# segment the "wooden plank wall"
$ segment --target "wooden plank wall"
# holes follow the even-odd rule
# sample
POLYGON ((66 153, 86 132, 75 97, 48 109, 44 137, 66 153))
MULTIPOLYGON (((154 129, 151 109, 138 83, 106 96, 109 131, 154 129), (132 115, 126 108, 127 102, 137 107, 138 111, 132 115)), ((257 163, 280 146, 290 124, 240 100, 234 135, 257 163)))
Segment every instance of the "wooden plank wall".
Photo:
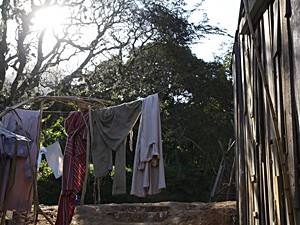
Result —
POLYGON ((247 0, 250 11, 249 15, 256 15, 252 20, 255 34, 251 36, 245 14, 246 11, 242 0, 238 27, 235 39, 232 60, 232 70, 234 81, 235 126, 237 163, 237 176, 239 224, 260 225, 285 225, 300 224, 299 170, 300 166, 300 126, 299 121, 300 107, 300 0, 247 0), (258 66, 258 60, 261 60, 267 78, 265 86, 261 71, 258 66), (284 153, 282 158, 279 151, 279 145, 281 145, 284 153), (284 182, 283 178, 285 171, 289 182, 284 182), (268 92, 271 97, 272 105, 267 99, 268 92), (258 44, 259 52, 255 51, 254 44, 258 44), (279 135, 274 131, 276 125, 279 130, 279 135), (271 112, 271 106, 275 111, 275 118, 271 112), (286 171, 282 166, 286 166, 286 171))

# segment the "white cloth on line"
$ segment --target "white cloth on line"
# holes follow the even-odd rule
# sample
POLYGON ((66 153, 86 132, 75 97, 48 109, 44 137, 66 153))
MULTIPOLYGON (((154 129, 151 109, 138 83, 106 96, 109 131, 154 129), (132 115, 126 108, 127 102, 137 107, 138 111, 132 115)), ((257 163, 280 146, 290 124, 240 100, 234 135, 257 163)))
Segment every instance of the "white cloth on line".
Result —
POLYGON ((39 171, 40 164, 42 159, 42 154, 43 154, 48 151, 46 149, 45 147, 40 147, 39 154, 38 153, 37 167, 37 171, 39 171))
POLYGON ((48 164, 50 168, 51 168, 56 179, 57 179, 62 176, 63 170, 63 158, 62 151, 60 145, 58 141, 56 141, 56 142, 46 148, 47 151, 44 153, 48 164))
POLYGON ((158 94, 154 94, 149 96, 142 101, 142 109, 135 154, 133 172, 131 191, 130 194, 135 195, 140 197, 144 197, 149 194, 151 195, 159 193, 162 189, 166 187, 165 183, 165 179, 163 157, 162 147, 161 126, 159 107, 159 101, 158 94))

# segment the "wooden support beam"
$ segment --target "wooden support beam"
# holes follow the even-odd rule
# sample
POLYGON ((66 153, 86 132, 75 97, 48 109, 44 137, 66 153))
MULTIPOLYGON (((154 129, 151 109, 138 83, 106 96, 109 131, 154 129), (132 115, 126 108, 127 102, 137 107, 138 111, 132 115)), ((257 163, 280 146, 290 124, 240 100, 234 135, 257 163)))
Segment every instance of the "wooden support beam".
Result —
POLYGON ((245 12, 245 15, 247 19, 248 25, 253 43, 257 59, 258 67, 262 78, 263 84, 265 90, 267 103, 268 103, 271 114, 272 124, 273 126, 279 153, 282 171, 284 190, 285 195, 287 204, 287 209, 289 224, 293 225, 294 223, 293 213, 292 206, 291 202, 292 202, 291 198, 290 181, 288 175, 288 171, 286 163, 286 158, 283 150, 283 146, 279 131, 277 116, 274 107, 270 93, 269 86, 266 73, 261 59, 259 48, 256 42, 256 37, 254 29, 249 12, 248 6, 246 0, 243 0, 245 12))
POLYGON ((86 125, 89 131, 89 136, 87 139, 86 156, 86 170, 83 185, 82 192, 81 196, 80 205, 84 205, 85 196, 87 188, 87 184, 89 175, 89 169, 90 157, 90 153, 92 141, 92 133, 93 135, 92 126, 92 121, 91 108, 89 105, 88 109, 89 117, 89 121, 86 125))

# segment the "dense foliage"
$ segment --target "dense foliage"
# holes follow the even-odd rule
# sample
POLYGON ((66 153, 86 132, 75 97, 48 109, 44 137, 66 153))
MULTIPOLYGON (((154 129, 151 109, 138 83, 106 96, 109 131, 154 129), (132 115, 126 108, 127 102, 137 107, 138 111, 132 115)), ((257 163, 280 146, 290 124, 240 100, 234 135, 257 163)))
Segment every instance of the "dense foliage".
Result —
MULTIPOLYGON (((226 69, 221 62, 206 62, 194 56, 187 47, 172 44, 152 43, 136 51, 140 51, 133 62, 129 60, 123 64, 111 60, 104 63, 92 74, 86 74, 78 85, 73 85, 70 91, 78 95, 89 96, 113 100, 115 104, 129 101, 155 93, 159 93, 161 104, 161 113, 163 137, 164 156, 166 171, 167 190, 159 195, 143 199, 135 198, 128 195, 122 196, 111 196, 112 177, 108 176, 103 180, 102 191, 102 202, 160 201, 165 200, 188 201, 207 201, 223 154, 220 144, 226 149, 229 139, 233 137, 232 114, 232 85, 226 69), (90 82, 83 82, 88 77, 90 82)), ((128 150, 127 159, 127 167, 132 169, 133 154, 128 150)), ((128 171, 128 191, 130 190, 131 172, 128 171)), ((93 176, 91 175, 90 189, 93 188, 93 176)), ((89 201, 93 202, 93 197, 88 196, 89 201)))
MULTIPOLYGON (((154 93, 159 93, 161 110, 164 156, 166 171, 167 190, 158 195, 143 199, 127 195, 119 196, 111 196, 112 175, 102 179, 101 194, 103 203, 113 202, 152 201, 172 200, 181 201, 207 201, 209 196, 223 152, 221 146, 226 149, 228 141, 233 137, 232 114, 232 87, 227 61, 220 60, 212 62, 205 62, 191 53, 190 47, 193 42, 197 42, 207 34, 225 34, 223 29, 209 25, 207 17, 202 18, 196 23, 191 23, 188 17, 202 7, 200 3, 191 10, 185 10, 186 3, 182 0, 153 1, 149 0, 114 0, 96 1, 92 0, 40 1, 14 1, 4 0, 1 5, 0 74, 0 102, 2 106, 8 105, 31 96, 44 94, 55 95, 72 95, 92 97, 111 100, 115 105, 141 98, 154 93), (59 6, 71 11, 60 30, 35 30, 33 24, 34 15, 39 10, 51 6, 59 6), (46 35, 52 35, 54 42, 46 43, 46 35), (13 35, 8 34, 14 29, 13 35)), ((38 183, 40 202, 46 204, 56 204, 60 190, 60 179, 56 180, 43 160, 40 170, 38 183)), ((46 115, 43 122, 42 145, 47 146, 58 140, 64 148, 66 136, 63 129, 64 115, 46 115)), ((133 157, 133 153, 128 151, 127 158, 128 192, 130 186, 133 157)), ((89 179, 88 202, 93 203, 94 178, 92 172, 89 179)), ((54 104, 45 106, 52 110, 70 111, 70 107, 54 104)))

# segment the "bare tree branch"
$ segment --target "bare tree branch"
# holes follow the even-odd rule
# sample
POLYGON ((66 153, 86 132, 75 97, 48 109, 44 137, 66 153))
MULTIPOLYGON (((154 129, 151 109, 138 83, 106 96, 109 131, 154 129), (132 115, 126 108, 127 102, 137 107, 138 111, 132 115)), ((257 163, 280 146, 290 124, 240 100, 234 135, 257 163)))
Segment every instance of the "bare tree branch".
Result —
MULTIPOLYGON (((137 57, 140 52, 136 51, 152 41, 167 40, 174 37, 180 39, 179 43, 186 43, 186 37, 195 36, 193 32, 197 29, 204 33, 218 32, 222 35, 222 30, 218 30, 206 24, 198 27, 188 24, 183 14, 189 14, 184 10, 177 6, 168 11, 168 6, 171 2, 148 0, 67 0, 58 1, 54 0, 37 1, 33 0, 28 1, 24 0, 13 1, 3 0, 0 6, 1 11, 0 26, 1 30, 0 37, 0 92, 8 92, 4 97, 0 98, 0 103, 8 104, 20 99, 27 93, 34 95, 36 89, 40 87, 41 80, 44 74, 54 73, 56 68, 55 74, 61 74, 61 91, 66 92, 73 82, 82 77, 85 71, 92 71, 102 63, 106 61, 108 57, 118 61, 118 74, 122 73, 122 68, 129 54, 137 57), (34 18, 39 10, 45 10, 52 7, 57 7, 65 10, 65 17, 61 24, 54 28, 44 27, 42 31, 35 27, 34 18), (176 30, 178 24, 192 29, 182 34, 176 30), (12 85, 4 85, 10 83, 12 85)), ((135 57, 131 57, 126 66, 133 65, 135 57)), ((179 7, 185 1, 178 1, 179 7)), ((85 80, 89 79, 85 75, 85 80)))
POLYGON ((7 66, 7 62, 5 59, 6 55, 8 51, 7 42, 7 26, 9 7, 9 0, 3 0, 1 7, 0 5, 2 19, 0 27, 1 31, 0 36, 1 34, 0 41, 0 91, 1 89, 2 91, 5 80, 7 66))

